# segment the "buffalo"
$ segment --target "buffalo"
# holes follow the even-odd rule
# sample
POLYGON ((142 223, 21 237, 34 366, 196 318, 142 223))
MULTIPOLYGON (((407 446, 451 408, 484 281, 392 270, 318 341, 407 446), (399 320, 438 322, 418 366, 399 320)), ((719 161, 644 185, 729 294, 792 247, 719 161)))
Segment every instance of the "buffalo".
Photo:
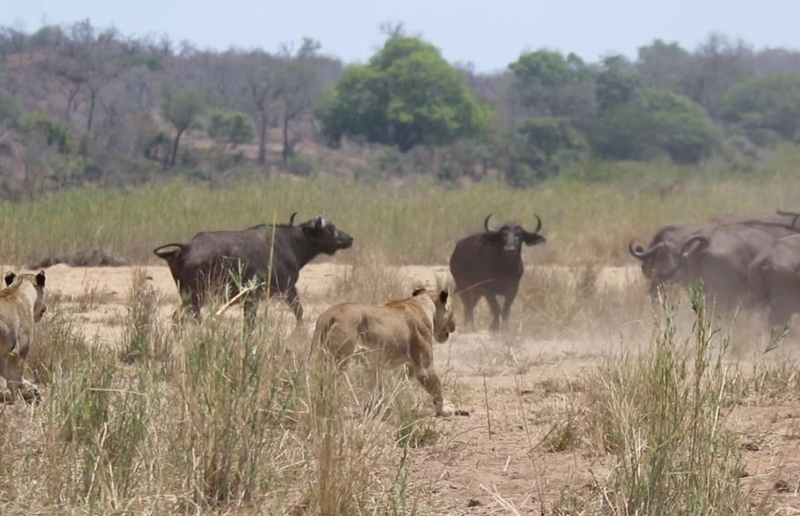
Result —
POLYGON ((269 296, 283 295, 295 315, 298 326, 302 323, 303 310, 296 288, 300 270, 319 254, 333 255, 337 250, 351 248, 354 238, 336 227, 328 218, 318 215, 299 225, 293 224, 296 213, 291 216, 289 224, 259 225, 242 230, 200 232, 187 243, 171 243, 156 248, 153 253, 166 261, 181 295, 183 305, 189 304, 195 316, 199 318, 202 303, 210 291, 225 291, 234 300, 241 294, 244 315, 247 323, 251 325, 261 299, 267 291, 269 296))
POLYGON ((714 300, 720 309, 731 310, 739 306, 752 306, 756 304, 758 295, 751 280, 752 276, 749 271, 749 266, 757 256, 772 249, 780 237, 797 233, 787 227, 742 224, 720 225, 703 233, 693 236, 686 241, 681 252, 682 265, 679 278, 687 282, 703 280, 705 294, 714 300))
POLYGON ((698 234, 703 230, 703 226, 699 224, 666 225, 657 231, 646 249, 634 244, 635 238, 631 240, 628 247, 631 255, 640 260, 643 274, 649 281, 649 291, 654 297, 659 285, 673 279, 680 267, 681 259, 681 250, 688 239, 698 234))
POLYGON ((458 241, 450 259, 450 270, 456 284, 457 291, 464 305, 465 323, 474 328, 473 310, 481 297, 485 297, 494 316, 490 328, 493 332, 499 329, 501 314, 504 323, 507 323, 511 306, 517 294, 520 280, 524 271, 521 255, 522 243, 529 246, 545 243, 546 239, 538 234, 543 224, 537 215, 537 227, 531 233, 515 222, 507 222, 495 230, 488 225, 492 215, 488 214, 484 222, 484 231, 466 237, 458 241), (502 311, 496 296, 501 296, 505 298, 502 311))
POLYGON ((794 234, 779 239, 771 248, 763 250, 750 264, 748 270, 750 281, 761 303, 769 307, 769 314, 768 318, 770 326, 784 325, 788 323, 792 314, 800 312, 800 234, 794 234))
MULTIPOLYGON (((711 235, 719 228, 734 228, 729 231, 722 231, 721 236, 724 240, 731 232, 735 234, 747 228, 764 231, 776 237, 780 237, 800 231, 797 223, 800 214, 789 212, 779 211, 775 213, 733 213, 715 217, 705 224, 694 223, 663 226, 655 235, 646 249, 634 244, 635 239, 631 240, 628 247, 630 254, 641 261, 643 273, 648 280, 650 293, 655 296, 658 286, 669 281, 676 282, 686 279, 686 271, 681 268, 687 264, 681 252, 685 250, 690 253, 703 251, 711 235), (685 245, 695 237, 699 237, 692 242, 692 246, 685 245)), ((758 233, 744 231, 750 235, 755 235, 758 233)), ((711 254, 718 252, 712 249, 711 254)))

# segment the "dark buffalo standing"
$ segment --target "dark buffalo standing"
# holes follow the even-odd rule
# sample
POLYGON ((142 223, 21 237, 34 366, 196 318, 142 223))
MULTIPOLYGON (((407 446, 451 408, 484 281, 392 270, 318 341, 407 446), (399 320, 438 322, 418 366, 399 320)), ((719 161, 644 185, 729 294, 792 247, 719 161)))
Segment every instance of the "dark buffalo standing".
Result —
POLYGON ((527 231, 517 223, 507 222, 497 229, 489 227, 490 214, 484 221, 485 231, 471 235, 457 242, 450 260, 450 270, 456 284, 456 288, 464 305, 465 321, 467 325, 474 327, 473 311, 481 297, 485 297, 493 314, 492 330, 499 330, 501 314, 504 322, 508 321, 510 308, 517 294, 519 283, 524 271, 521 255, 522 244, 531 245, 545 243, 546 239, 538 234, 542 226, 541 219, 537 216, 537 228, 532 232, 527 231), (505 298, 502 311, 497 299, 497 295, 505 298))
POLYGON ((210 289, 218 293, 224 288, 231 299, 240 293, 240 287, 255 283, 258 287, 243 296, 243 310, 247 322, 252 323, 260 300, 269 288, 269 296, 283 295, 296 316, 297 324, 301 323, 303 311, 297 292, 296 285, 301 268, 321 253, 332 255, 338 250, 350 248, 354 239, 345 232, 338 230, 330 220, 320 214, 305 223, 294 225, 294 213, 289 224, 260 225, 241 230, 200 232, 187 243, 174 243, 161 246, 153 251, 157 256, 167 261, 182 298, 184 305, 189 303, 195 315, 199 317, 201 306, 210 289), (272 274, 267 279, 270 262, 272 274))
POLYGON ((751 263, 748 270, 751 283, 758 296, 761 303, 769 307, 769 326, 783 325, 788 323, 792 314, 800 312, 800 234, 794 234, 778 239, 774 246, 761 252, 751 263))

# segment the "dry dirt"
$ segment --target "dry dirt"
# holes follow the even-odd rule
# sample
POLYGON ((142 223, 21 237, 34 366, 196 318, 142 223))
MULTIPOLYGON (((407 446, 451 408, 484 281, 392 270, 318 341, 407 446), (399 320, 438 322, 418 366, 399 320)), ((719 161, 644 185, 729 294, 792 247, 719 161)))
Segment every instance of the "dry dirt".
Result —
MULTIPOLYGON (((608 475, 612 460, 581 443, 559 452, 548 451, 541 443, 571 408, 567 394, 620 341, 618 333, 610 330, 603 334, 579 336, 559 341, 512 336, 457 332, 448 343, 437 347, 436 361, 453 401, 470 415, 430 421, 442 435, 436 444, 413 449, 408 459, 412 481, 424 505, 438 507, 443 514, 549 514, 553 501, 573 495, 580 499, 599 495, 594 487, 608 475)), ((745 485, 774 496, 783 514, 800 514, 800 500, 797 495, 800 479, 800 404, 775 403, 768 406, 735 407, 724 415, 741 436, 747 476, 745 485)), ((79 268, 57 265, 47 269, 49 290, 67 302, 82 304, 85 309, 76 311, 86 334, 112 346, 120 335, 119 321, 125 307, 135 267, 79 268)), ((326 263, 309 265, 302 271, 298 289, 307 311, 306 324, 310 327, 318 313, 336 299, 330 299, 331 283, 344 275, 346 266, 326 263)), ((177 305, 178 297, 167 267, 149 266, 140 268, 163 294, 162 311, 167 317, 177 305)), ((446 267, 410 266, 398 270, 409 282, 434 284, 437 276, 448 273, 446 267)), ((623 284, 638 273, 636 268, 604 268, 599 282, 623 284)))

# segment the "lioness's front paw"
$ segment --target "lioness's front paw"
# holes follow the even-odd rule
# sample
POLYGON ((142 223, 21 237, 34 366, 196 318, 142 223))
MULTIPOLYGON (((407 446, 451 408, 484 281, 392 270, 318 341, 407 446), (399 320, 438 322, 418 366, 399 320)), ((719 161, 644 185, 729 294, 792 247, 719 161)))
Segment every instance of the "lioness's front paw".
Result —
POLYGON ((450 407, 445 407, 441 405, 436 405, 434 406, 436 414, 436 415, 442 417, 449 417, 453 415, 453 409, 450 407))

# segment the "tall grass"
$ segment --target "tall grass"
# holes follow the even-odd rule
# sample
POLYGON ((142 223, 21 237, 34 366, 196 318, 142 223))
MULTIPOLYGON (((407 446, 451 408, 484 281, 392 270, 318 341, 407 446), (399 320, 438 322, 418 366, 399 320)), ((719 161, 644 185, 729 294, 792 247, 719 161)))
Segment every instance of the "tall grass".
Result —
MULTIPOLYGON (((355 236, 356 245, 381 250, 395 263, 445 263, 457 238, 481 229, 484 216, 493 211, 496 222, 513 218, 529 226, 535 224, 534 213, 542 216, 548 243, 532 251, 541 262, 576 264, 593 255, 606 264, 629 263, 625 244, 634 235, 646 240, 657 226, 671 222, 700 219, 735 210, 800 209, 796 204, 800 190, 794 168, 800 152, 789 146, 751 175, 723 175, 727 165, 715 162, 704 166, 681 168, 665 164, 586 164, 581 181, 564 178, 538 184, 529 190, 512 190, 491 181, 459 189, 429 181, 409 179, 403 187, 385 183, 371 185, 330 178, 296 181, 281 179, 236 183, 224 188, 180 181, 140 188, 129 193, 88 189, 65 191, 29 204, 0 203, 0 223, 4 238, 4 261, 26 264, 48 254, 105 247, 137 263, 160 263, 152 254, 152 248, 167 242, 186 240, 200 230, 244 227, 274 220, 285 221, 295 210, 303 220, 318 212, 326 213, 339 227, 355 236), (614 176, 615 182, 586 182, 594 176, 614 176)), ((342 253, 341 260, 348 260, 348 253, 342 253)))
POLYGON ((695 287, 691 293, 692 310, 695 316, 692 339, 682 343, 676 325, 674 307, 669 306, 656 327, 653 347, 637 356, 627 352, 604 363, 588 387, 587 418, 594 444, 601 450, 612 454, 617 462, 609 480, 607 501, 614 514, 749 514, 751 509, 740 484, 743 468, 735 435, 727 429, 722 411, 729 398, 734 368, 724 359, 730 341, 714 327, 705 310, 701 289, 695 287))
MULTIPOLYGON (((402 457, 402 448, 434 442, 438 434, 412 414, 417 388, 398 374, 377 386, 364 380, 368 374, 343 375, 331 369, 330 363, 309 349, 310 342, 283 327, 281 318, 262 317, 250 332, 243 332, 240 317, 209 317, 201 324, 178 325, 160 338, 169 338, 175 353, 159 354, 141 340, 153 337, 154 329, 140 323, 154 320, 158 307, 150 303, 140 277, 133 292, 118 350, 88 344, 62 314, 48 321, 29 363, 37 379, 45 381, 43 405, 34 408, 21 403, 1 410, 0 429, 4 435, 0 448, 0 514, 63 513, 236 513, 375 514, 414 503, 407 490, 408 473, 402 457), (362 402, 374 387, 381 394, 369 409, 362 402)), ((51 305, 56 315, 69 312, 56 298, 51 305)))

